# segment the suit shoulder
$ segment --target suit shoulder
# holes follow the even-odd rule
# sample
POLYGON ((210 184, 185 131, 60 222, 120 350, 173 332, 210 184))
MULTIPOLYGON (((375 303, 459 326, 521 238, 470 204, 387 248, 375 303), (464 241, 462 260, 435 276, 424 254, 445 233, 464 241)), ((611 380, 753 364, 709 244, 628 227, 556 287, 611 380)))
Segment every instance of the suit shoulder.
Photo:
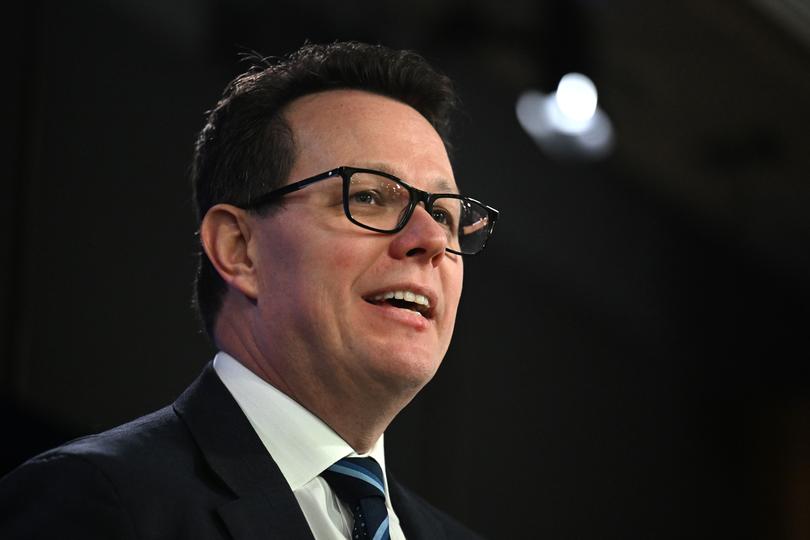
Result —
POLYGON ((230 498, 230 492, 204 464, 204 458, 185 425, 170 406, 151 414, 107 431, 77 439, 32 458, 0 480, 0 538, 147 538, 196 537, 187 530, 194 527, 211 527, 210 510, 230 498))
POLYGON ((172 446, 186 446, 189 440, 189 435, 184 425, 177 416, 170 405, 150 414, 100 433, 80 437, 35 457, 32 461, 52 459, 56 455, 70 455, 94 461, 105 460, 135 456, 141 458, 159 451, 170 451, 172 446))
POLYGON ((104 432, 75 439, 32 458, 6 476, 4 481, 22 476, 35 477, 39 474, 51 476, 54 487, 62 485, 68 488, 69 482, 79 480, 75 485, 82 486, 81 479, 104 479, 114 486, 163 484, 175 474, 185 473, 195 468, 196 447, 184 424, 170 406, 104 432))
POLYGON ((30 460, 0 480, 0 537, 5 539, 54 538, 78 536, 94 538, 116 538, 127 539, 135 537, 132 518, 124 506, 114 483, 97 467, 90 462, 78 456, 52 451, 30 460))

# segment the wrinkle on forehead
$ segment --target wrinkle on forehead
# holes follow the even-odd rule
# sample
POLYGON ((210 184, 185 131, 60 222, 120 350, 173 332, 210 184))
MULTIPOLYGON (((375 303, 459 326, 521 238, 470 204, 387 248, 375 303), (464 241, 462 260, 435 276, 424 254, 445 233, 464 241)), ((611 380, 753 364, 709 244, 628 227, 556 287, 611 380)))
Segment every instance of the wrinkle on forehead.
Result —
MULTIPOLYGON (((453 182, 441 177, 435 177, 431 179, 421 180, 432 189, 428 190, 434 193, 448 193, 459 194, 459 191, 453 182)), ((381 171, 401 179, 410 185, 414 185, 414 179, 405 178, 391 166, 384 162, 378 162, 364 162, 357 164, 351 164, 351 166, 356 166, 381 171)))
POLYGON ((288 104, 284 115, 293 133, 297 154, 290 178, 302 178, 342 165, 375 169, 391 174, 416 187, 443 193, 457 193, 450 162, 443 142, 433 126, 416 109, 395 99, 359 90, 335 89, 301 97, 288 104))

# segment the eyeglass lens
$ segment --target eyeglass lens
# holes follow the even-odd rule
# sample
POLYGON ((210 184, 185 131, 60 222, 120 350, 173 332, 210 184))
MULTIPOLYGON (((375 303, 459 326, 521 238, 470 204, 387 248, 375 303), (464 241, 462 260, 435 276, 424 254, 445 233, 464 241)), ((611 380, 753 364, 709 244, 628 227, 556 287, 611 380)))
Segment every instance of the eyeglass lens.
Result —
MULTIPOLYGON (((406 187, 386 177, 366 172, 355 172, 349 179, 347 204, 351 218, 366 226, 381 230, 393 230, 400 226, 410 203, 410 193, 406 187)), ((448 238, 448 247, 452 250, 464 253, 475 253, 481 250, 487 239, 489 227, 489 213, 483 206, 458 196, 450 195, 435 198, 430 209, 431 215, 435 221, 444 227, 448 238)))

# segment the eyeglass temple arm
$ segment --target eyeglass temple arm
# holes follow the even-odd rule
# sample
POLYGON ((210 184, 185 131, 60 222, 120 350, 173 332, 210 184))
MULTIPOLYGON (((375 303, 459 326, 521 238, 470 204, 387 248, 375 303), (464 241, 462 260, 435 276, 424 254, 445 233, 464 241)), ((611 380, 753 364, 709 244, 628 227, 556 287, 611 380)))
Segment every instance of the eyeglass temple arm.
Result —
POLYGON ((340 168, 331 170, 277 189, 270 192, 249 203, 245 208, 254 208, 271 202, 288 194, 304 188, 313 183, 341 174, 342 170, 340 168))

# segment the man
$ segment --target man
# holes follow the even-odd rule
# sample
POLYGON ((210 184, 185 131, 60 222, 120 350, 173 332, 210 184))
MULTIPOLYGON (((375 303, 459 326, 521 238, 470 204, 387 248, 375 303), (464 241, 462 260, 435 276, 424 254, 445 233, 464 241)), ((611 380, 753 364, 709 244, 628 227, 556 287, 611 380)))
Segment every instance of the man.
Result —
POLYGON ((474 534, 397 483, 386 470, 383 433, 393 418, 433 376, 449 346, 462 286, 463 255, 480 252, 491 234, 498 212, 459 194, 443 139, 454 98, 449 82, 414 54, 354 43, 340 43, 327 46, 308 45, 280 62, 252 70, 231 82, 200 135, 192 168, 203 251, 197 283, 197 302, 208 332, 221 352, 174 405, 108 432, 80 439, 31 460, 0 482, 0 538, 76 537, 93 538, 477 538, 474 534))

